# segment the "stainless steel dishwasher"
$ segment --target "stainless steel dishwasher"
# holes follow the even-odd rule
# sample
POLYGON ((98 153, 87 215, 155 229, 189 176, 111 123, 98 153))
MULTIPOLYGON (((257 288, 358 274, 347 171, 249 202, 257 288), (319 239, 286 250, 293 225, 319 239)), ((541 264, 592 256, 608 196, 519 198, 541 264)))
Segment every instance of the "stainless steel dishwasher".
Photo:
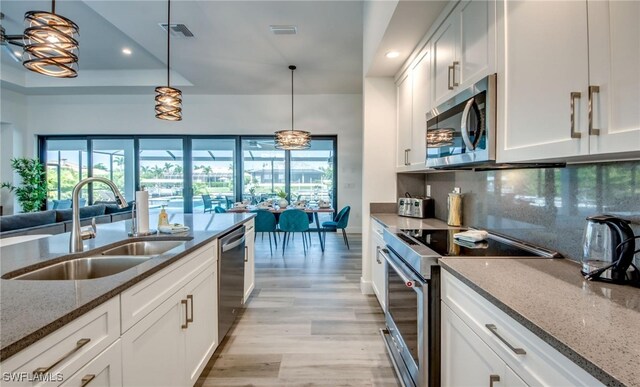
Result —
POLYGON ((226 234, 219 239, 218 277, 219 275, 218 288, 218 339, 220 343, 234 322, 236 317, 243 306, 244 288, 245 254, 245 226, 241 226, 226 234))

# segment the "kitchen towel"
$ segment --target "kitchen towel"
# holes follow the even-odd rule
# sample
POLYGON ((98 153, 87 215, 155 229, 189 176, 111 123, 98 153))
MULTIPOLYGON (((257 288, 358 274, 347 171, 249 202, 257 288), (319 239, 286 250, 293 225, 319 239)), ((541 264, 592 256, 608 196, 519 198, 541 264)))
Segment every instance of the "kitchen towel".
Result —
POLYGON ((136 209, 137 223, 138 233, 143 234, 149 232, 149 195, 148 191, 136 191, 136 209))
POLYGON ((187 226, 182 225, 182 224, 175 223, 173 224, 159 226, 159 230, 161 233, 172 234, 176 233, 185 232, 191 229, 187 226))
POLYGON ((479 230, 470 230, 454 234, 454 238, 457 239, 470 242, 479 242, 487 239, 489 235, 487 231, 479 230))

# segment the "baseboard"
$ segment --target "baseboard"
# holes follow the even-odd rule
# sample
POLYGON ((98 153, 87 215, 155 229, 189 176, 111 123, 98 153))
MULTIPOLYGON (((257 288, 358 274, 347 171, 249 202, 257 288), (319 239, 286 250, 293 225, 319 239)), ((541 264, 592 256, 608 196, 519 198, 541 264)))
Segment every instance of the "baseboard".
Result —
POLYGON ((364 278, 361 277, 360 286, 362 295, 363 294, 374 294, 374 293, 371 281, 365 281, 364 278))

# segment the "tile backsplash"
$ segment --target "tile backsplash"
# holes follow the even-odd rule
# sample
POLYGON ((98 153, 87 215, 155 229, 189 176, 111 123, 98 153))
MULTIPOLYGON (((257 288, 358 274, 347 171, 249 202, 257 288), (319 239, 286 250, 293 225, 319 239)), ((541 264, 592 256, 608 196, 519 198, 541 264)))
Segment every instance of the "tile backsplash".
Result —
MULTIPOLYGON (((431 186, 431 195, 435 200, 436 218, 447 219, 447 197, 454 187, 461 187, 464 194, 463 224, 495 231, 558 251, 568 258, 578 261, 582 255, 582 238, 586 217, 604 213, 614 215, 631 221, 635 233, 640 235, 640 161, 573 165, 562 168, 508 170, 481 172, 461 171, 425 174, 425 183, 431 186)), ((636 258, 636 264, 640 263, 640 253, 636 258)))

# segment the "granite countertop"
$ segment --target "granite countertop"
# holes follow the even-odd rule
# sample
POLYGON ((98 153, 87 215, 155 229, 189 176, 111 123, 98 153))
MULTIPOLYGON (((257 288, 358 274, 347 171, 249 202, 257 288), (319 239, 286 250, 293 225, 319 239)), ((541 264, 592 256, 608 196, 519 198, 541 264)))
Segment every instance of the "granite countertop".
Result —
MULTIPOLYGON (((95 249, 103 250, 125 239, 133 241, 143 239, 180 238, 188 239, 186 243, 130 269, 114 275, 95 279, 71 281, 45 281, 0 279, 0 361, 3 361, 33 343, 151 275, 255 216, 251 213, 221 214, 174 214, 170 219, 170 223, 181 223, 191 228, 188 232, 170 235, 160 235, 142 238, 128 238, 127 233, 130 229, 131 221, 122 221, 109 224, 98 224, 97 238, 85 241, 85 251, 74 256, 86 256, 87 251, 95 249)), ((21 243, 0 248, 0 273, 3 277, 27 267, 32 268, 46 266, 54 262, 68 259, 70 232, 45 238, 21 243)))
POLYGON ((443 268, 454 275, 602 382, 608 385, 640 386, 640 289, 631 287, 584 280, 576 263, 568 260, 556 259, 495 259, 441 258, 440 262, 443 268))
POLYGON ((424 219, 405 217, 390 213, 372 213, 370 216, 382 224, 387 227, 392 227, 400 229, 446 229, 451 228, 444 222, 434 218, 424 219))

